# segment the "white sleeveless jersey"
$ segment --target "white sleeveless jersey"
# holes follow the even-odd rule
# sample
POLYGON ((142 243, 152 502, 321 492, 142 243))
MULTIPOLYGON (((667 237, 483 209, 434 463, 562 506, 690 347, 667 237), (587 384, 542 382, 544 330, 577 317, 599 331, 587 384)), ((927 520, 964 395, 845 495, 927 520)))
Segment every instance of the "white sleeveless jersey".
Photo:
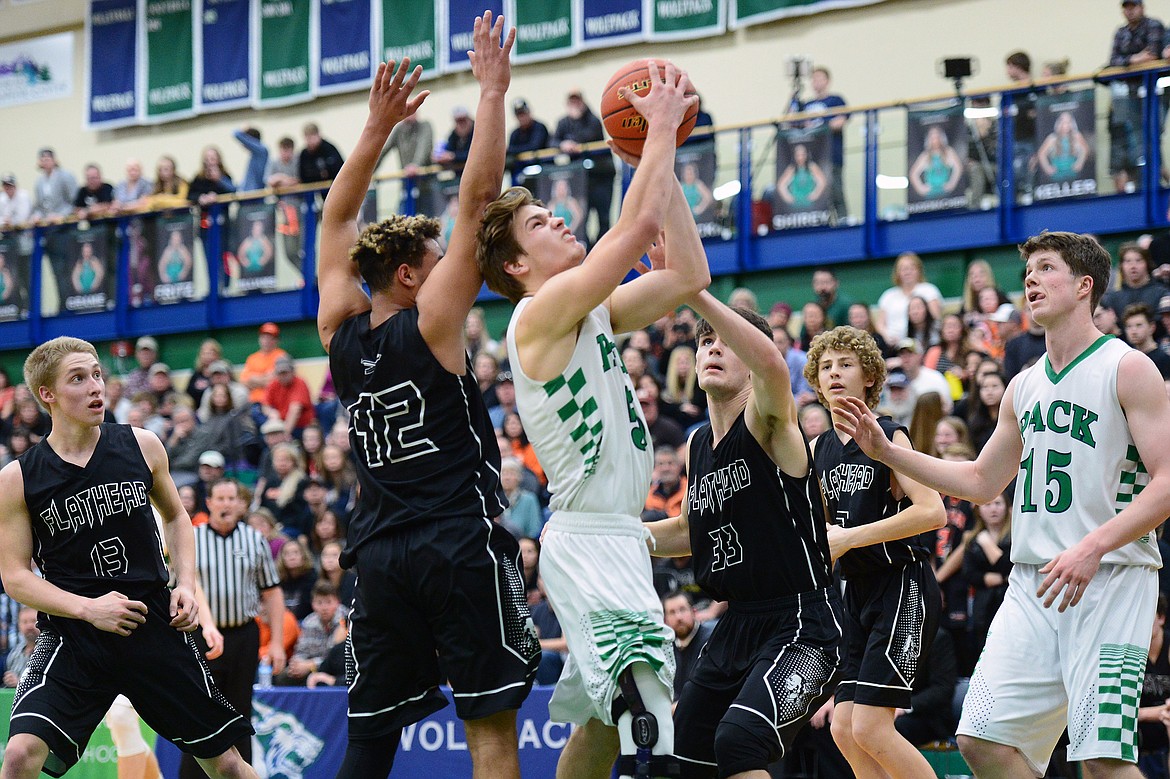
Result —
MULTIPOLYGON (((1057 375, 1046 356, 1021 374, 1015 386, 1013 403, 1024 446, 1016 485, 1012 523, 1012 562, 1042 565, 1121 512, 1150 480, 1139 456, 1117 396, 1117 375, 1120 360, 1132 349, 1114 337, 1104 335, 1057 375)), ((1154 532, 1103 556, 1102 562, 1111 564, 1161 566, 1161 560, 1154 532)))
POLYGON ((506 336, 512 369, 518 410, 526 433, 549 480, 551 510, 639 517, 649 492, 653 456, 647 425, 616 345, 607 307, 600 305, 584 318, 570 362, 559 376, 541 383, 526 376, 516 347, 515 330, 518 319, 531 298, 524 298, 516 305, 506 336))

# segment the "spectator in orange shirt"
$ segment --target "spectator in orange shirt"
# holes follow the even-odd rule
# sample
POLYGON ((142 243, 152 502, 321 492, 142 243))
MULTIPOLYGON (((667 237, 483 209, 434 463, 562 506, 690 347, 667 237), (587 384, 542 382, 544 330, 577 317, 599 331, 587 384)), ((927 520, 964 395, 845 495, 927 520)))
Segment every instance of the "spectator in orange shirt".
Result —
POLYGON ((276 361, 282 357, 290 358, 289 354, 279 347, 280 329, 274 322, 267 322, 260 326, 258 337, 260 349, 249 355, 240 374, 240 380, 250 391, 249 400, 254 404, 263 404, 266 390, 275 377, 276 361))
POLYGON ((680 516, 687 491, 687 480, 682 474, 682 463, 676 450, 669 446, 658 446, 655 451, 651 488, 644 507, 645 512, 661 512, 666 517, 680 516))
MULTIPOLYGON (((282 642, 286 657, 292 657, 295 646, 300 634, 299 624, 294 614, 286 608, 283 612, 283 629, 282 642)), ((266 621, 268 616, 265 611, 261 610, 260 615, 255 618, 259 626, 260 635, 259 656, 262 661, 269 656, 269 646, 271 639, 271 630, 266 621)))
POLYGON ((315 411, 307 383, 296 374, 293 361, 287 357, 279 357, 275 363, 275 378, 267 385, 263 402, 266 414, 270 417, 282 420, 286 428, 299 440, 301 431, 315 420, 315 411))

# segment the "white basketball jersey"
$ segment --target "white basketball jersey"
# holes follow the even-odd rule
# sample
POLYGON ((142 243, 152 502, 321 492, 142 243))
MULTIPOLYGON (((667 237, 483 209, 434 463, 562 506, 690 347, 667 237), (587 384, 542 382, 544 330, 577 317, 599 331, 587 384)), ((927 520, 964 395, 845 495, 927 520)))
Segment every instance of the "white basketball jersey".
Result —
POLYGON ((545 382, 534 381, 525 374, 514 337, 518 319, 531 298, 524 298, 516 306, 506 335, 519 413, 528 437, 549 480, 551 510, 639 516, 649 491, 653 457, 648 429, 614 339, 608 309, 601 304, 582 320, 578 340, 568 365, 559 376, 545 382))
MULTIPOLYGON (((1117 375, 1120 360, 1132 349, 1113 336, 1103 336, 1058 374, 1054 372, 1047 355, 1019 376, 1014 392, 1014 406, 1024 445, 1016 487, 1012 523, 1012 562, 1042 565, 1120 512, 1150 480, 1139 456, 1117 396, 1117 375)), ((1154 532, 1103 556, 1102 563, 1161 567, 1161 560, 1154 532)))

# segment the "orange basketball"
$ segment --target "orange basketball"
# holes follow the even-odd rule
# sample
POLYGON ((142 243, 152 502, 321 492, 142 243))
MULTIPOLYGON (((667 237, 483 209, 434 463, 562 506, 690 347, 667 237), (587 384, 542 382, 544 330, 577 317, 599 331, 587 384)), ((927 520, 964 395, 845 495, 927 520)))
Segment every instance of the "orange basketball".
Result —
MULTIPOLYGON (((640 59, 631 62, 618 69, 605 87, 600 104, 601 117, 606 131, 620 149, 634 156, 641 156, 647 131, 647 122, 632 106, 625 95, 632 91, 640 96, 648 94, 651 85, 648 64, 651 59, 640 59)), ((677 131, 676 145, 681 145, 693 131, 699 110, 697 103, 688 109, 677 131)), ((665 78, 666 60, 655 59, 661 80, 665 78)), ((693 88, 687 91, 687 95, 696 94, 693 88)))

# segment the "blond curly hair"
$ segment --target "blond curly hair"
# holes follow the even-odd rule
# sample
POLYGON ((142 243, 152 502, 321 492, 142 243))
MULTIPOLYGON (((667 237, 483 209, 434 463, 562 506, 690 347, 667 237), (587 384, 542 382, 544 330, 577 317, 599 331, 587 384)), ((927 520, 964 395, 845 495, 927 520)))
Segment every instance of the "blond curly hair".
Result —
POLYGON ((350 260, 357 264, 359 272, 374 293, 385 291, 393 284, 398 267, 405 264, 413 268, 420 267, 426 254, 428 240, 438 240, 441 230, 438 220, 431 217, 394 215, 382 221, 369 224, 362 232, 350 252, 350 260))
POLYGON ((886 365, 879 348, 871 334, 848 325, 840 326, 816 336, 811 343, 803 373, 807 381, 815 390, 821 404, 828 408, 830 404, 820 388, 818 370, 820 360, 826 351, 842 351, 855 353, 860 363, 866 380, 873 381, 872 386, 866 388, 864 401, 871 409, 877 407, 886 376, 886 365))

